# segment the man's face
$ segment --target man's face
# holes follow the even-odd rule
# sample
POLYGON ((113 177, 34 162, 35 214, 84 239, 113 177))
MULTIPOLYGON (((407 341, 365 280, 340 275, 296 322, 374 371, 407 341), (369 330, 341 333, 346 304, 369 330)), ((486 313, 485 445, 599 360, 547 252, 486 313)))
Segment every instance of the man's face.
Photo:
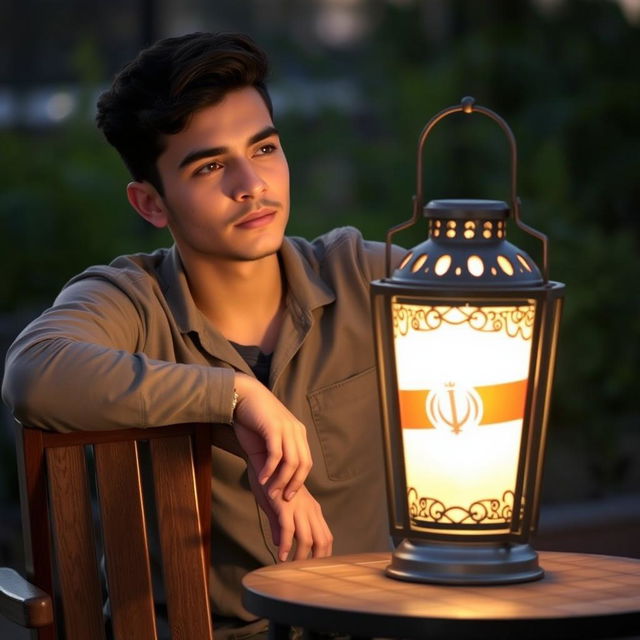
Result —
POLYGON ((184 131, 166 137, 166 149, 156 161, 164 189, 163 201, 167 222, 183 260, 252 261, 272 254, 280 248, 289 214, 289 175, 287 162, 267 107, 257 91, 250 87, 229 92, 220 103, 195 112, 184 131))

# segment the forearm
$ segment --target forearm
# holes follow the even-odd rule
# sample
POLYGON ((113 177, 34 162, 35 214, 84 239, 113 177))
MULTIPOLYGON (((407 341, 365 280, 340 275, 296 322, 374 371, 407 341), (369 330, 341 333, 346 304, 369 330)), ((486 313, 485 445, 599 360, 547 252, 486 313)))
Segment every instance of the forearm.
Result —
POLYGON ((67 337, 53 337, 35 341, 27 334, 15 343, 8 354, 2 392, 3 398, 18 420, 29 425, 63 431, 147 427, 182 422, 224 422, 229 420, 233 390, 233 370, 152 360, 140 353, 133 353, 96 344, 72 340, 67 337))
POLYGON ((33 322, 21 333, 8 352, 2 393, 4 400, 19 421, 32 426, 63 431, 151 427, 184 422, 228 423, 234 418, 233 436, 247 457, 264 455, 264 463, 256 467, 260 481, 272 493, 290 499, 303 483, 311 466, 311 458, 304 425, 263 385, 251 376, 235 372, 231 367, 209 365, 193 351, 195 362, 175 363, 189 347, 179 327, 170 325, 159 304, 142 304, 135 295, 128 295, 115 285, 99 280, 77 282, 64 289, 53 306, 33 322), (234 389, 237 393, 237 405, 233 416, 234 389))

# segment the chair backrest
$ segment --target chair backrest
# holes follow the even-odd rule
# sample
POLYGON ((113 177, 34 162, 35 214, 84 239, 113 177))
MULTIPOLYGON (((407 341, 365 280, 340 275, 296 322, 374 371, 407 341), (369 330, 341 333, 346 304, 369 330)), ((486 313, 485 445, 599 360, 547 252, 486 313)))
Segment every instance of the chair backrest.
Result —
POLYGON ((109 618, 115 639, 148 640, 157 639, 152 572, 150 567, 149 528, 157 532, 169 625, 172 639, 205 640, 213 637, 208 593, 211 505, 211 425, 191 424, 145 429, 59 433, 18 426, 17 442, 23 525, 28 580, 55 597, 55 624, 38 630, 38 640, 55 640, 57 630, 63 628, 66 640, 102 640, 107 638, 104 610, 105 595, 109 601, 109 618), (141 460, 150 461, 151 473, 147 474, 141 460), (106 571, 100 571, 100 556, 104 557, 106 571))

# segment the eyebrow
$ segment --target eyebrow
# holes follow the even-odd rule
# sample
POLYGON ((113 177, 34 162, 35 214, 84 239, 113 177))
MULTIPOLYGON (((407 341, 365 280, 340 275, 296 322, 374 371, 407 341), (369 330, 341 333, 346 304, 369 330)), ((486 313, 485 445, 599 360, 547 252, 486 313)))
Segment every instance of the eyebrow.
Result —
MULTIPOLYGON (((220 146, 218 147, 212 147, 196 150, 186 155, 179 164, 180 169, 201 159, 218 156, 228 152, 228 147, 224 146, 220 146)), ((274 126, 270 125, 250 137, 247 142, 247 146, 250 146, 274 135, 279 135, 278 131, 274 126)))

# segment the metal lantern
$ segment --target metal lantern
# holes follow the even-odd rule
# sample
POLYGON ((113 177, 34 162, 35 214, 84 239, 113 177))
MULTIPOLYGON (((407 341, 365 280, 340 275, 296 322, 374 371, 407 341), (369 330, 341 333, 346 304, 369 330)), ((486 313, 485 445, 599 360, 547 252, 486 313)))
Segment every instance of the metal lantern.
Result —
POLYGON ((432 118, 421 133, 417 155, 417 187, 412 218, 387 232, 387 277, 371 283, 371 292, 385 449, 391 535, 404 539, 395 550, 386 574, 397 579, 449 584, 511 583, 539 579, 543 574, 536 551, 527 543, 537 524, 545 437, 564 284, 548 281, 547 237, 522 223, 516 189, 517 155, 515 139, 506 122, 491 110, 476 105, 472 98, 464 98, 460 105, 447 108, 432 118), (423 207, 422 182, 423 145, 432 128, 445 117, 457 113, 483 114, 497 123, 508 138, 511 154, 511 202, 469 199, 433 200, 423 207), (392 274, 390 268, 392 235, 419 222, 422 213, 428 221, 428 239, 409 251, 392 274), (542 269, 537 266, 529 255, 506 240, 506 223, 510 215, 518 227, 542 242, 542 269))

